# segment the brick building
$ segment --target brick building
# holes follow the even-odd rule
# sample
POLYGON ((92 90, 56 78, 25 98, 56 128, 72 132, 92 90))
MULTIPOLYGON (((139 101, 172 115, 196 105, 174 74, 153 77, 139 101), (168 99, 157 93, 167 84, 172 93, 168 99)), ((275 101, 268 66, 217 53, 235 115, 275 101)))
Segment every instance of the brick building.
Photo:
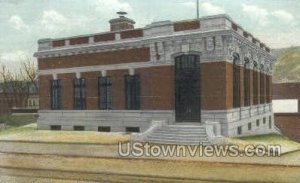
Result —
POLYGON ((274 112, 276 126, 281 130, 282 134, 290 138, 299 142, 300 142, 300 107, 299 103, 300 99, 300 83, 274 83, 273 86, 273 99, 276 101, 281 101, 282 103, 286 103, 285 110, 286 111, 279 111, 275 113, 274 112), (292 107, 293 111, 289 111, 292 107))
POLYGON ((13 82, 5 83, 0 83, 0 115, 6 115, 20 111, 23 113, 34 111, 36 112, 39 107, 39 100, 37 84, 38 83, 34 84, 30 82, 12 81, 13 82))
POLYGON ((38 129, 75 130, 123 131, 147 131, 154 121, 164 123, 165 126, 172 125, 211 127, 215 135, 234 136, 266 133, 273 130, 273 116, 271 102, 271 87, 272 67, 275 59, 270 54, 270 49, 236 23, 228 15, 219 15, 175 22, 168 21, 154 22, 142 28, 134 29, 134 21, 122 15, 110 21, 111 31, 95 34, 53 39, 43 39, 38 41, 39 48, 35 55, 38 59, 40 94, 40 105, 38 125, 38 129))

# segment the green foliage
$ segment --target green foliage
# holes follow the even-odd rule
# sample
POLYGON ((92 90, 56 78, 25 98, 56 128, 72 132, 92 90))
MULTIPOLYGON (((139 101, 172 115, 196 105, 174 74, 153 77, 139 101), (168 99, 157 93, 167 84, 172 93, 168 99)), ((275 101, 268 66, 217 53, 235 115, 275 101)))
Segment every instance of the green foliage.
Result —
POLYGON ((10 126, 8 127, 4 130, 0 132, 0 136, 2 135, 17 134, 29 133, 30 134, 35 131, 37 127, 36 128, 36 123, 32 123, 34 124, 23 125, 25 126, 14 127, 10 126))
POLYGON ((275 55, 277 58, 275 65, 273 77, 273 82, 279 83, 284 82, 300 82, 300 47, 292 47, 288 48, 278 49, 273 51, 275 55))
POLYGON ((0 116, 0 123, 4 123, 8 126, 15 127, 17 127, 33 123, 35 123, 37 119, 37 117, 33 115, 20 116, 4 115, 2 116, 0 116))

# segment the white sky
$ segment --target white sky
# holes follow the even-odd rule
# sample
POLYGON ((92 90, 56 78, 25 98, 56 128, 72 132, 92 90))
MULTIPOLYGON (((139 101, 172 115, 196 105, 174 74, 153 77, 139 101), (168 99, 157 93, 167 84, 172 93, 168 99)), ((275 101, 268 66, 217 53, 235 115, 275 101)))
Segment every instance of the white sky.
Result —
MULTIPOLYGON (((101 32, 109 29, 108 20, 116 17, 115 12, 121 10, 129 12, 128 16, 137 22, 136 27, 142 27, 154 21, 165 20, 178 20, 195 18, 196 14, 196 0, 108 0, 0 0, 0 62, 12 67, 18 67, 20 58, 31 57, 37 49, 37 40, 41 38, 53 38, 101 32)), ((272 48, 276 48, 294 46, 300 45, 300 0, 200 0, 200 16, 212 15, 223 13, 229 14, 235 21, 248 31, 272 48)))

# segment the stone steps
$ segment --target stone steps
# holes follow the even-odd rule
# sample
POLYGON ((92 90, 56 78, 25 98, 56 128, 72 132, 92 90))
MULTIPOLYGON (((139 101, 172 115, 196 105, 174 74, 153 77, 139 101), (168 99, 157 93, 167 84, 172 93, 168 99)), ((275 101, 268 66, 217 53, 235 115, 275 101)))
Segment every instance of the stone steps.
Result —
POLYGON ((197 124, 198 125, 167 125, 156 128, 152 131, 147 134, 144 138, 144 141, 152 143, 161 144, 170 144, 191 145, 197 145, 201 144, 206 145, 210 144, 207 136, 205 127, 197 124))
POLYGON ((168 137, 175 137, 173 136, 184 137, 188 138, 191 137, 201 137, 199 138, 203 137, 206 137, 206 134, 200 133, 202 134, 195 134, 193 133, 189 134, 183 133, 175 134, 165 133, 163 134, 158 132, 154 132, 149 135, 153 136, 157 136, 168 137))

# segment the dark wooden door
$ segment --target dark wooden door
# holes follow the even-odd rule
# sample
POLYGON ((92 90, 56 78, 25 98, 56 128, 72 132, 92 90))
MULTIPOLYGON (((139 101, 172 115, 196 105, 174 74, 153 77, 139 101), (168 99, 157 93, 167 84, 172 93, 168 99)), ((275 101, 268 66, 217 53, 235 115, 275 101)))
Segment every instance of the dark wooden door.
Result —
POLYGON ((200 81, 200 61, 198 55, 183 55, 175 58, 175 104, 176 122, 201 122, 201 114, 200 81))

